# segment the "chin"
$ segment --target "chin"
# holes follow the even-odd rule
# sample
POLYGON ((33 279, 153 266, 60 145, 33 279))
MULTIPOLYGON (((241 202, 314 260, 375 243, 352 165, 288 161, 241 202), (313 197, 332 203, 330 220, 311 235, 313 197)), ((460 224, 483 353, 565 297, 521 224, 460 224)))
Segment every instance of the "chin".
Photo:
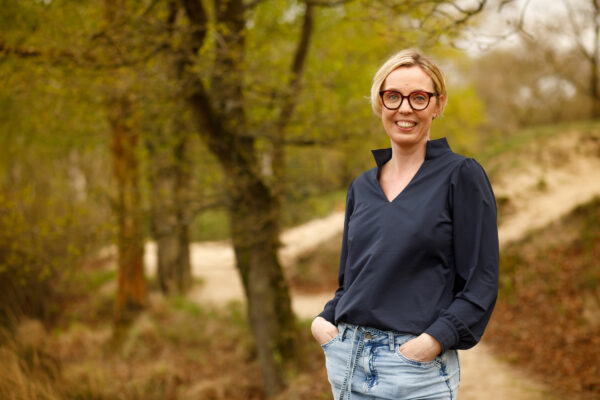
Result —
POLYGON ((393 135, 389 135, 391 141, 400 146, 412 146, 417 144, 421 142, 426 142, 430 136, 425 134, 425 135, 413 132, 397 132, 393 135))

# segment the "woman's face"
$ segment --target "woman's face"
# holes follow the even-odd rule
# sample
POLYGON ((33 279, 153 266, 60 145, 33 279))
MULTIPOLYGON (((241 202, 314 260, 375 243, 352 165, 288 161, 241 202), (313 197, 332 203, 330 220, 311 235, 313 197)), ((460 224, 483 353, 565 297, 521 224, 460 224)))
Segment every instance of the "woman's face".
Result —
MULTIPOLYGON (((403 147, 412 147, 417 144, 426 142, 429 138, 430 129, 433 118, 438 116, 440 112, 441 99, 436 96, 432 97, 428 106, 424 110, 418 111, 413 110, 410 105, 407 98, 403 100, 401 106, 396 110, 390 110, 382 106, 382 111, 381 116, 383 125, 391 141, 396 144, 403 147)), ((394 90, 406 96, 415 91, 431 92, 435 92, 433 82, 429 76, 418 66, 410 66, 406 67, 401 67, 391 72, 387 77, 384 82, 381 90, 394 90)))

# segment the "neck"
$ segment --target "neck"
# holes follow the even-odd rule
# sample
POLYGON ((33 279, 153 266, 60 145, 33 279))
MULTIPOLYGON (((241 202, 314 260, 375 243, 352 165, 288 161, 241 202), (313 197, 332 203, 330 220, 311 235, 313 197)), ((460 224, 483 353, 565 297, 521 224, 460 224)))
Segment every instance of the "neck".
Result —
POLYGON ((422 164, 425 159, 426 151, 427 137, 426 139, 409 147, 399 145, 393 142, 391 144, 392 152, 392 156, 388 163, 393 171, 401 171, 422 164))

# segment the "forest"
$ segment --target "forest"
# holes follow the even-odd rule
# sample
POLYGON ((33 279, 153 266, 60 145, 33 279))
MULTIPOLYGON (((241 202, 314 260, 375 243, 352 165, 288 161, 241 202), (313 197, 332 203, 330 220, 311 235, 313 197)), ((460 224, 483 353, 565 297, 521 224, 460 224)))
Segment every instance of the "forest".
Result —
POLYGON ((368 97, 374 73, 389 56, 404 48, 418 48, 436 60, 445 74, 449 90, 445 114, 432 125, 432 138, 446 137, 453 151, 475 158, 485 167, 497 197, 501 243, 500 298, 483 342, 498 363, 539 386, 538 398, 470 391, 466 376, 464 399, 591 399, 600 396, 600 182, 595 175, 600 167, 600 0, 455 0, 48 0, 0 0, 0 399, 315 399, 331 397, 321 350, 310 334, 310 322, 335 291, 343 220, 328 238, 321 227, 309 232, 316 244, 287 255, 286 232, 344 211, 347 185, 361 172, 373 166, 370 150, 390 146, 379 117, 373 115, 368 97), (212 287, 211 274, 231 267, 223 287, 212 287), (319 303, 300 312, 297 305, 300 298, 319 303))

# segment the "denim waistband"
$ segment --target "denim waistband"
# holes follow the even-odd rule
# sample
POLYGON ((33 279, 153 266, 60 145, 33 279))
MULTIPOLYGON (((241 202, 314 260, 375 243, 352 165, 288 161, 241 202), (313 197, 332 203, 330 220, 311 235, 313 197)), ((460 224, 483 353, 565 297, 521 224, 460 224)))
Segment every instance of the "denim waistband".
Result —
POLYGON ((403 343, 416 337, 416 335, 408 333, 391 330, 381 330, 381 329, 363 326, 345 323, 338 323, 339 336, 343 338, 346 330, 350 330, 354 332, 354 336, 360 336, 364 340, 382 344, 389 344, 390 351, 395 351, 395 346, 403 343))
POLYGON ((340 394, 340 399, 345 400, 350 400, 351 396, 351 386, 355 368, 363 348, 367 342, 374 343, 378 343, 384 345, 389 345, 390 351, 395 351, 395 346, 416 337, 415 335, 394 331, 380 330, 380 329, 344 323, 338 323, 339 336, 343 342, 346 331, 353 331, 352 342, 352 349, 348 359, 343 383, 340 394))

